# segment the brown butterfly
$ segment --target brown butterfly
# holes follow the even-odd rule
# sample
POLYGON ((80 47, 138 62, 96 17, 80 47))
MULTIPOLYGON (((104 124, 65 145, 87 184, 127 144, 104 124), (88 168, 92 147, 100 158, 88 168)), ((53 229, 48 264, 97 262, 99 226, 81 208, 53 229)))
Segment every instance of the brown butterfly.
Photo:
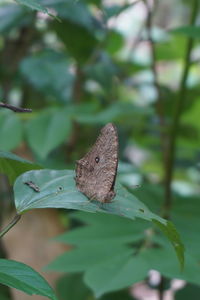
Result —
POLYGON ((109 202, 115 197, 115 193, 114 188, 117 171, 118 163, 118 136, 116 127, 112 123, 108 123, 107 125, 102 128, 100 134, 97 139, 95 143, 89 152, 81 159, 76 162, 76 175, 75 179, 77 188, 90 199, 99 201, 103 203, 109 202))

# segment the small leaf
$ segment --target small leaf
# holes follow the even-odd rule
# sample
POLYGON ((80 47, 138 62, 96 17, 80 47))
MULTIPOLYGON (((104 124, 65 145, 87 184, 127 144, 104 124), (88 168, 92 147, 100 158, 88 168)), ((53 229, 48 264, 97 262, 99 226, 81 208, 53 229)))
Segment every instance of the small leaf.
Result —
POLYGON ((50 152, 58 146, 69 137, 70 129, 71 131, 71 123, 69 119, 67 110, 63 109, 50 109, 41 112, 34 118, 28 122, 26 132, 29 143, 31 147, 41 158, 45 158, 50 152))
POLYGON ((48 299, 56 300, 56 297, 53 290, 42 276, 30 267, 22 263, 12 260, 0 259, 0 283, 20 290, 30 295, 31 295, 35 294, 44 296, 50 298, 48 299))
POLYGON ((0 134, 0 149, 4 151, 8 151, 13 149, 18 146, 22 139, 22 126, 21 122, 16 113, 9 111, 3 110, 5 111, 0 110, 0 129, 1 127, 0 134))
POLYGON ((8 152, 0 151, 0 173, 7 175, 11 185, 12 184, 13 184, 16 178, 23 173, 30 170, 38 169, 42 169, 42 166, 40 166, 29 161, 21 158, 18 156, 12 153, 8 152))

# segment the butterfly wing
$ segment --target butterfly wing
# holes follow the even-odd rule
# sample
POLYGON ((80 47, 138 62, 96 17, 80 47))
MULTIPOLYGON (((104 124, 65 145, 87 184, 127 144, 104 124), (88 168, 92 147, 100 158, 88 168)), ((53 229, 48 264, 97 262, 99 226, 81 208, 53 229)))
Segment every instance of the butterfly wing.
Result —
POLYGON ((118 137, 116 128, 112 123, 108 123, 101 131, 99 136, 90 151, 81 159, 77 161, 76 174, 76 184, 78 189, 83 193, 90 199, 94 199, 101 202, 108 202, 115 196, 114 189, 115 180, 117 171, 118 161, 118 137))

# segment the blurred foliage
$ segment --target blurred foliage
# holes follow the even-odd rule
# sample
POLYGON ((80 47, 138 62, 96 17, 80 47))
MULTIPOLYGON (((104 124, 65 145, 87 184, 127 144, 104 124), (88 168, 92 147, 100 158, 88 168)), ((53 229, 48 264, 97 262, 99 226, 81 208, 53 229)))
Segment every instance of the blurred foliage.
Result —
MULTIPOLYGON (((166 281, 176 278, 184 279, 188 284, 174 296, 185 300, 189 295, 198 295, 200 247, 199 238, 200 221, 199 188, 200 177, 199 150, 200 133, 199 116, 200 112, 199 97, 199 63, 200 49, 199 45, 200 29, 196 24, 199 13, 198 0, 153 1, 152 11, 147 0, 134 1, 70 0, 22 0, 16 2, 0 1, 0 102, 34 109, 32 114, 14 113, 0 107, 0 172, 8 175, 11 182, 19 175, 28 170, 41 168, 56 169, 74 169, 75 161, 84 155, 93 143, 101 127, 108 122, 114 122, 118 129, 120 142, 118 179, 153 212, 172 220, 181 236, 186 249, 186 262, 184 271, 180 272, 176 258, 166 239, 152 224, 139 220, 134 221, 113 215, 78 213, 72 215, 80 226, 59 238, 63 242, 75 245, 76 248, 53 261, 54 269, 71 273, 61 278, 57 286, 59 299, 95 299, 95 295, 105 299, 130 299, 128 287, 142 280, 148 282, 148 272, 152 269, 158 270, 166 281), (171 186, 169 200, 166 191, 171 186), (33 164, 21 157, 30 158, 33 164), (174 150, 169 146, 174 141, 174 150), (139 190, 133 187, 140 184, 139 190), (20 157, 6 151, 17 153, 20 157), (171 169, 171 178, 167 178, 171 169)), ((162 281, 156 288, 164 293, 162 281)))

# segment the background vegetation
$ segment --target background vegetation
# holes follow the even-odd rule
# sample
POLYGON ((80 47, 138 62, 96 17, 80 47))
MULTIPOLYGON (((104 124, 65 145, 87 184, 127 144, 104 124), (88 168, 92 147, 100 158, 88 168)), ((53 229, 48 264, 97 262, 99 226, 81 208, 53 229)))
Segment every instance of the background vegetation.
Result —
MULTIPOLYGON (((180 272, 179 266, 173 250, 166 238, 158 232, 152 224, 143 220, 134 221, 112 215, 60 211, 60 222, 70 231, 58 237, 57 241, 76 246, 74 250, 66 252, 49 264, 48 269, 68 273, 59 279, 56 285, 57 296, 59 300, 94 299, 145 299, 145 295, 137 296, 133 284, 143 281, 156 291, 153 299, 163 299, 166 291, 171 287, 174 278, 185 279, 185 286, 174 295, 175 299, 200 299, 200 274, 199 270, 200 250, 199 232, 200 228, 199 181, 200 89, 199 48, 200 29, 198 25, 199 15, 199 0, 157 1, 140 0, 136 1, 68 0, 46 0, 40 1, 41 6, 33 1, 21 1, 17 3, 10 1, 0 1, 0 98, 3 103, 34 109, 32 113, 16 113, 2 107, 0 111, 0 139, 1 161, 0 171, 8 175, 10 182, 14 182, 17 176, 28 170, 42 168, 62 170, 74 169, 75 161, 84 155, 93 143, 101 127, 108 122, 114 122, 118 129, 120 142, 118 179, 133 195, 137 197, 155 213, 168 220, 172 220, 181 236, 186 249, 186 262, 184 271, 180 272), (149 270, 157 270, 160 275, 159 280, 153 282, 149 270), (10 152, 33 161, 33 165, 12 156, 10 152)), ((53 292, 40 277, 40 291, 37 277, 24 284, 22 290, 28 293, 36 293, 55 299, 53 292), (29 284, 38 288, 37 292, 30 289, 29 284)), ((1 176, 1 220, 5 216, 9 200, 7 188, 5 194, 5 178, 1 176)), ((12 299, 7 289, 1 288, 0 299, 12 299)), ((32 272, 20 265, 22 277, 32 272)), ((0 281, 9 285, 5 273, 0 281)), ((1 261, 0 277, 6 261, 1 261)), ((8 257, 1 245, 2 258, 8 257)), ((12 282, 11 286, 19 287, 20 283, 12 282)))

